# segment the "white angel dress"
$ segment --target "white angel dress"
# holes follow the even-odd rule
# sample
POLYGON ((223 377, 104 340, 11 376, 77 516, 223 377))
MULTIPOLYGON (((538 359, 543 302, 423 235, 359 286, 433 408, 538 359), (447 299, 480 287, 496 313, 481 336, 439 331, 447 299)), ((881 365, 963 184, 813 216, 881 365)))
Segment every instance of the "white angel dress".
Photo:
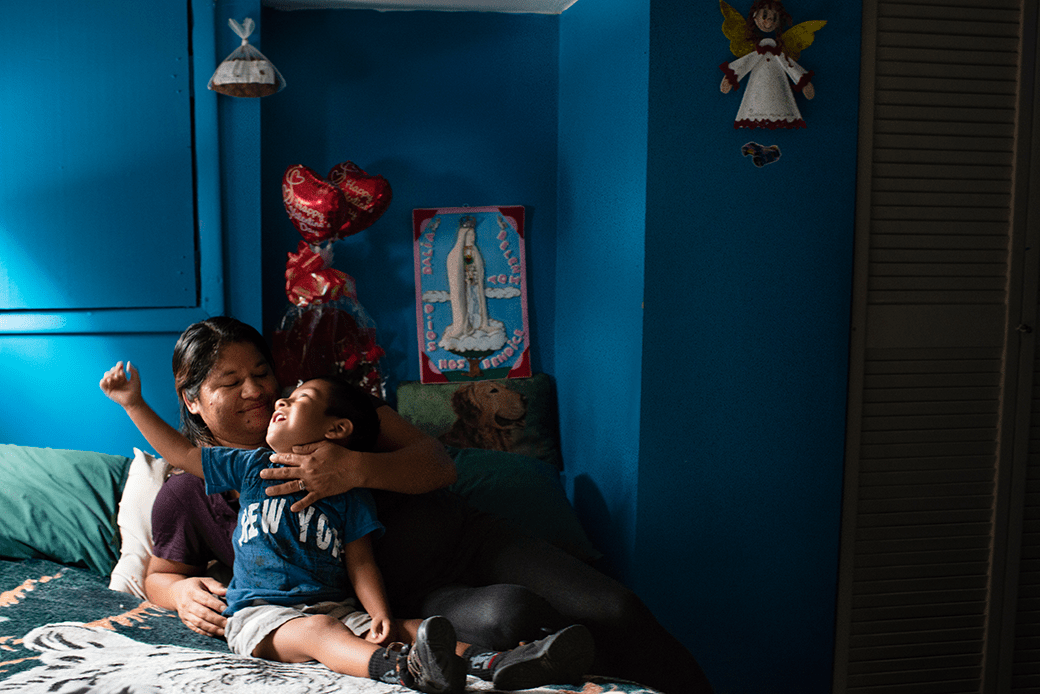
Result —
POLYGON ((723 63, 720 67, 733 87, 739 87, 739 80, 749 75, 745 91, 734 124, 735 128, 795 129, 807 127, 795 102, 792 86, 799 91, 810 82, 814 73, 803 68, 778 48, 774 39, 766 38, 760 40, 755 50, 729 63, 723 63))

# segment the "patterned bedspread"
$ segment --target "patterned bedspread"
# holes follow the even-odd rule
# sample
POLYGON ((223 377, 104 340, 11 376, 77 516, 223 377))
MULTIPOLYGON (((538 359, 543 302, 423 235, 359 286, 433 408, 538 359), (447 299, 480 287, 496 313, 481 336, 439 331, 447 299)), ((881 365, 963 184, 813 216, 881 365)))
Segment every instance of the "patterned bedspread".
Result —
MULTIPOLYGON (((0 561, 0 692, 36 692, 117 694, 204 692, 295 693, 340 692, 363 694, 406 693, 412 690, 334 673, 319 664, 282 664, 230 654, 223 641, 195 634, 181 624, 176 613, 107 588, 107 580, 85 570, 41 560, 0 561)), ((551 693, 655 692, 631 683, 592 677, 580 689, 573 686, 552 686, 532 691, 551 693)), ((490 684, 470 677, 467 690, 490 692, 490 684)))

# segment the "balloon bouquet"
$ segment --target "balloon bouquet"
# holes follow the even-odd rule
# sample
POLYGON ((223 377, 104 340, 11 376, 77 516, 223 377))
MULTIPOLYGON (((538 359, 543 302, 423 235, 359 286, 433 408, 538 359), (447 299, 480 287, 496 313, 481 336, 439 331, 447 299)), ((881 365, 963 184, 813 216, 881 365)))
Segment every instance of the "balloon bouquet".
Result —
POLYGON ((358 301, 354 278, 332 267, 332 245, 334 241, 357 233, 372 225, 389 206, 393 194, 389 182, 381 176, 368 174, 349 161, 334 166, 325 180, 307 166, 291 165, 283 175, 282 188, 284 206, 293 225, 303 237, 295 253, 289 253, 286 268, 286 294, 291 303, 273 337, 275 369, 279 382, 288 387, 304 380, 331 373, 339 374, 377 396, 384 397, 384 380, 378 365, 385 351, 376 343, 376 325, 358 301))

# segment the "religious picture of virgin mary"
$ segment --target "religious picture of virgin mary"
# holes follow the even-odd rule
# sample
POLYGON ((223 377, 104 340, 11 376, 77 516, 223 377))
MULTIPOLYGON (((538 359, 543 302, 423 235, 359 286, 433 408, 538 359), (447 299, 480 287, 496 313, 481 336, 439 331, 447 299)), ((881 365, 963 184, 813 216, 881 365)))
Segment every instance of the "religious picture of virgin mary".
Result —
POLYGON ((523 221, 524 207, 500 207, 413 209, 413 226, 417 321, 421 382, 436 383, 527 377, 531 375, 528 334, 523 221))

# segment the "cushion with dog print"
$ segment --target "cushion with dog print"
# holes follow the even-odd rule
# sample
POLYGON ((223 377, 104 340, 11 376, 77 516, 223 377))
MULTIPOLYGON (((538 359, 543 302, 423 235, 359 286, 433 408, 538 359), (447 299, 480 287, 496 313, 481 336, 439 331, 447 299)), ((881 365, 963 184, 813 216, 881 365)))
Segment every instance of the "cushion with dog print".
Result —
POLYGON ((401 383, 397 391, 397 409, 400 414, 423 431, 456 448, 472 448, 513 452, 543 460, 558 469, 562 469, 555 390, 552 380, 547 374, 537 374, 529 378, 490 380, 440 384, 423 384, 414 381, 401 383))

